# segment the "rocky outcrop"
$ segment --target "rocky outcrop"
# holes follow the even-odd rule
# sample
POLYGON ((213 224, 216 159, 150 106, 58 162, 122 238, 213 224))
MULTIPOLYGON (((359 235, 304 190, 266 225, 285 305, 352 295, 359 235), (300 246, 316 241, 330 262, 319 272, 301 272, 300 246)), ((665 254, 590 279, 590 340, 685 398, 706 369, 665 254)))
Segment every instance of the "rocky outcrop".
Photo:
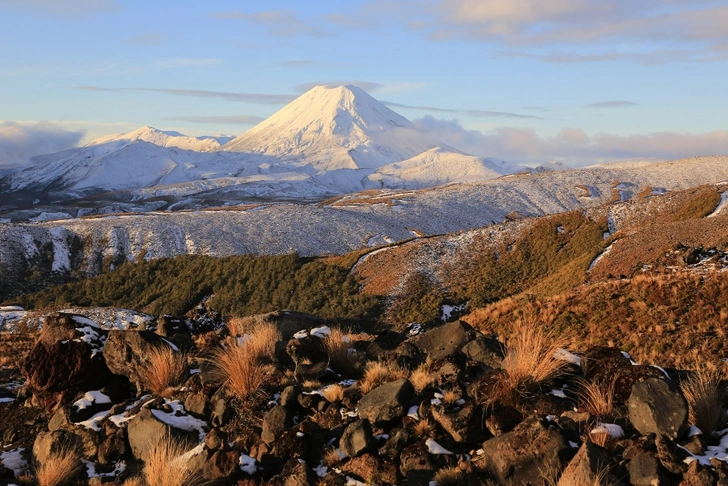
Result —
POLYGON ((80 392, 100 388, 111 382, 111 374, 102 355, 107 333, 87 318, 70 314, 57 313, 48 317, 38 340, 20 364, 20 368, 27 381, 28 390, 32 393, 34 402, 49 411, 57 409, 80 392))

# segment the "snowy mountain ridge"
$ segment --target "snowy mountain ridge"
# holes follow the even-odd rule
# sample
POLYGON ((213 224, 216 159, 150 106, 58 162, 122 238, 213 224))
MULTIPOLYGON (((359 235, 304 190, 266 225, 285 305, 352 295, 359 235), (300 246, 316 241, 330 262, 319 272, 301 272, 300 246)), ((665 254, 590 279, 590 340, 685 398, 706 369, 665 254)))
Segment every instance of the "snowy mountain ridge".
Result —
POLYGON ((464 154, 417 130, 410 121, 388 108, 359 88, 352 86, 327 87, 319 86, 310 90, 246 133, 228 141, 223 137, 189 137, 173 131, 163 131, 147 126, 129 133, 101 138, 86 146, 34 158, 30 167, 13 173, 0 180, 0 187, 5 186, 12 192, 52 193, 55 201, 69 193, 76 197, 112 191, 129 191, 133 200, 164 195, 183 197, 211 191, 234 192, 237 197, 322 197, 370 189, 393 188, 424 188, 442 184, 470 182, 497 177, 505 172, 502 167, 488 160, 464 154))

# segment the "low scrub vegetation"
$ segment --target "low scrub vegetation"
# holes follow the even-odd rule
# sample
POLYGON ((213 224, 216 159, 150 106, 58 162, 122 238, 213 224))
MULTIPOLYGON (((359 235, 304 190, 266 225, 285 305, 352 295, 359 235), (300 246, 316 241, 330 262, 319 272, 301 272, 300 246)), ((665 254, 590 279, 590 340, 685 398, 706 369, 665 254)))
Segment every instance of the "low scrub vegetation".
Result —
POLYGON ((18 303, 26 308, 73 306, 115 306, 135 309, 154 314, 184 314, 198 304, 204 297, 212 295, 208 303, 211 308, 230 316, 245 316, 283 309, 289 309, 312 313, 329 319, 352 320, 369 320, 375 317, 378 304, 377 297, 359 294, 357 281, 343 267, 293 255, 277 256, 236 256, 220 258, 195 255, 123 264, 114 271, 78 282, 63 285, 18 298, 18 303))
POLYGON ((718 427, 724 416, 719 388, 723 375, 718 368, 712 367, 704 364, 696 369, 685 381, 681 382, 681 388, 689 406, 689 418, 691 423, 695 425, 707 436, 711 435, 718 427))

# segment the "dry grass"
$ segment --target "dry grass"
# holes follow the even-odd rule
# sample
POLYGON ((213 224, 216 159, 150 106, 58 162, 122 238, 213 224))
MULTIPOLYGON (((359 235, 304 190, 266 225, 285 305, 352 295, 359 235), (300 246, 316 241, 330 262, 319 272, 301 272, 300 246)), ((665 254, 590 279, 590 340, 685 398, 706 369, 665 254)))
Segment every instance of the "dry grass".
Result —
POLYGON ((182 384, 188 375, 187 357, 185 353, 174 351, 169 345, 160 345, 151 350, 148 355, 148 362, 140 369, 140 376, 143 386, 150 391, 156 394, 164 394, 168 389, 176 387, 182 384))
POLYGON ((226 324, 231 335, 243 339, 249 350, 254 356, 256 361, 269 360, 273 358, 275 354, 275 343, 282 339, 281 333, 273 323, 268 322, 257 316, 252 316, 243 318, 232 318, 226 324))
POLYGON ((525 321, 521 321, 511 342, 507 348, 505 356, 502 363, 502 367, 506 372, 513 386, 517 388, 526 387, 531 384, 546 383, 561 375, 568 363, 555 358, 555 354, 561 349, 566 347, 566 341, 550 332, 544 331, 535 318, 531 318, 525 321))
POLYGON ((328 402, 333 403, 341 402, 344 397, 344 387, 339 384, 333 384, 322 389, 321 392, 322 395, 328 402))
POLYGON ((323 455, 322 460, 323 464, 330 468, 334 467, 341 463, 342 457, 340 452, 336 447, 331 447, 326 450, 323 455))
POLYGON ((724 415, 724 411, 721 406, 721 402, 718 388, 722 378, 722 373, 716 368, 704 364, 691 374, 689 378, 680 384, 683 393, 689 405, 689 420, 694 424, 706 435, 712 434, 718 427, 724 415))
POLYGON ((189 444, 176 440, 169 436, 165 436, 146 455, 142 472, 147 484, 155 486, 194 486, 202 484, 201 462, 187 460, 183 455, 190 450, 189 444))
POLYGON ((377 387, 383 384, 403 378, 407 378, 409 374, 406 370, 393 363, 371 362, 367 364, 363 379, 360 381, 360 390, 365 394, 377 387))
POLYGON ((436 472, 433 481, 436 486, 457 486, 461 485, 465 483, 465 478, 462 471, 456 467, 449 467, 447 468, 441 469, 436 472))
POLYGON ((146 484, 143 479, 143 478, 137 476, 133 476, 128 478, 124 481, 123 486, 146 486, 146 484))
POLYGON ((442 398, 442 400, 441 398, 443 404, 448 405, 452 405, 460 399, 460 394, 457 392, 452 390, 448 390, 443 393, 442 398))
POLYGON ((329 364, 332 369, 341 375, 350 376, 354 376, 357 372, 357 362, 362 359, 355 350, 351 348, 349 344, 351 341, 349 334, 338 328, 331 328, 330 333, 323 340, 324 349, 329 356, 329 364))
POLYGON ((580 380, 578 383, 578 400, 579 406, 593 416, 603 421, 611 418, 614 412, 614 394, 616 381, 614 380, 608 383, 598 382, 590 382, 586 380, 580 380))
POLYGON ((426 363, 417 367, 410 375, 409 380, 412 384, 416 392, 420 393, 432 384, 432 379, 429 372, 429 365, 426 363))
POLYGON ((258 365, 254 349, 250 347, 248 343, 238 344, 237 340, 232 339, 225 342, 225 347, 216 351, 212 360, 220 379, 229 393, 241 398, 247 398, 258 390, 264 383, 266 377, 262 367, 258 365))
POLYGON ((421 438, 427 437, 431 437, 435 430, 435 426, 427 419, 423 419, 415 423, 413 427, 413 431, 415 435, 421 438))
POLYGON ((598 425, 597 427, 592 428, 587 434, 589 442, 590 441, 594 444, 599 446, 605 449, 611 450, 615 446, 619 439, 610 435, 606 429, 600 429, 598 425))
POLYGON ((71 446, 67 446, 51 453, 43 464, 36 470, 36 480, 39 486, 63 486, 68 484, 82 471, 83 466, 79 452, 71 446))

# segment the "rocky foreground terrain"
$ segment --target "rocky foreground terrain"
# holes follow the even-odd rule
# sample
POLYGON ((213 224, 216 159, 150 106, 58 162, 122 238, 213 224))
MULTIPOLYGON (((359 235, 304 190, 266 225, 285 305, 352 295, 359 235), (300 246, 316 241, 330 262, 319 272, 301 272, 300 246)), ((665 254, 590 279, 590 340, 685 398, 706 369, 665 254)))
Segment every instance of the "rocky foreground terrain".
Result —
POLYGON ((275 313, 223 322, 218 316, 197 314, 181 320, 164 316, 153 322, 123 329, 76 314, 54 313, 45 316, 41 332, 4 336, 0 396, 0 429, 2 433, 0 480, 3 484, 124 484, 128 485, 217 484, 306 484, 563 485, 728 485, 728 461, 724 391, 720 371, 706 365, 694 370, 678 370, 637 363, 617 348, 567 349, 559 338, 539 330, 538 321, 524 322, 506 343, 459 320, 425 329, 415 325, 403 332, 345 333, 312 316, 288 311, 275 313))

